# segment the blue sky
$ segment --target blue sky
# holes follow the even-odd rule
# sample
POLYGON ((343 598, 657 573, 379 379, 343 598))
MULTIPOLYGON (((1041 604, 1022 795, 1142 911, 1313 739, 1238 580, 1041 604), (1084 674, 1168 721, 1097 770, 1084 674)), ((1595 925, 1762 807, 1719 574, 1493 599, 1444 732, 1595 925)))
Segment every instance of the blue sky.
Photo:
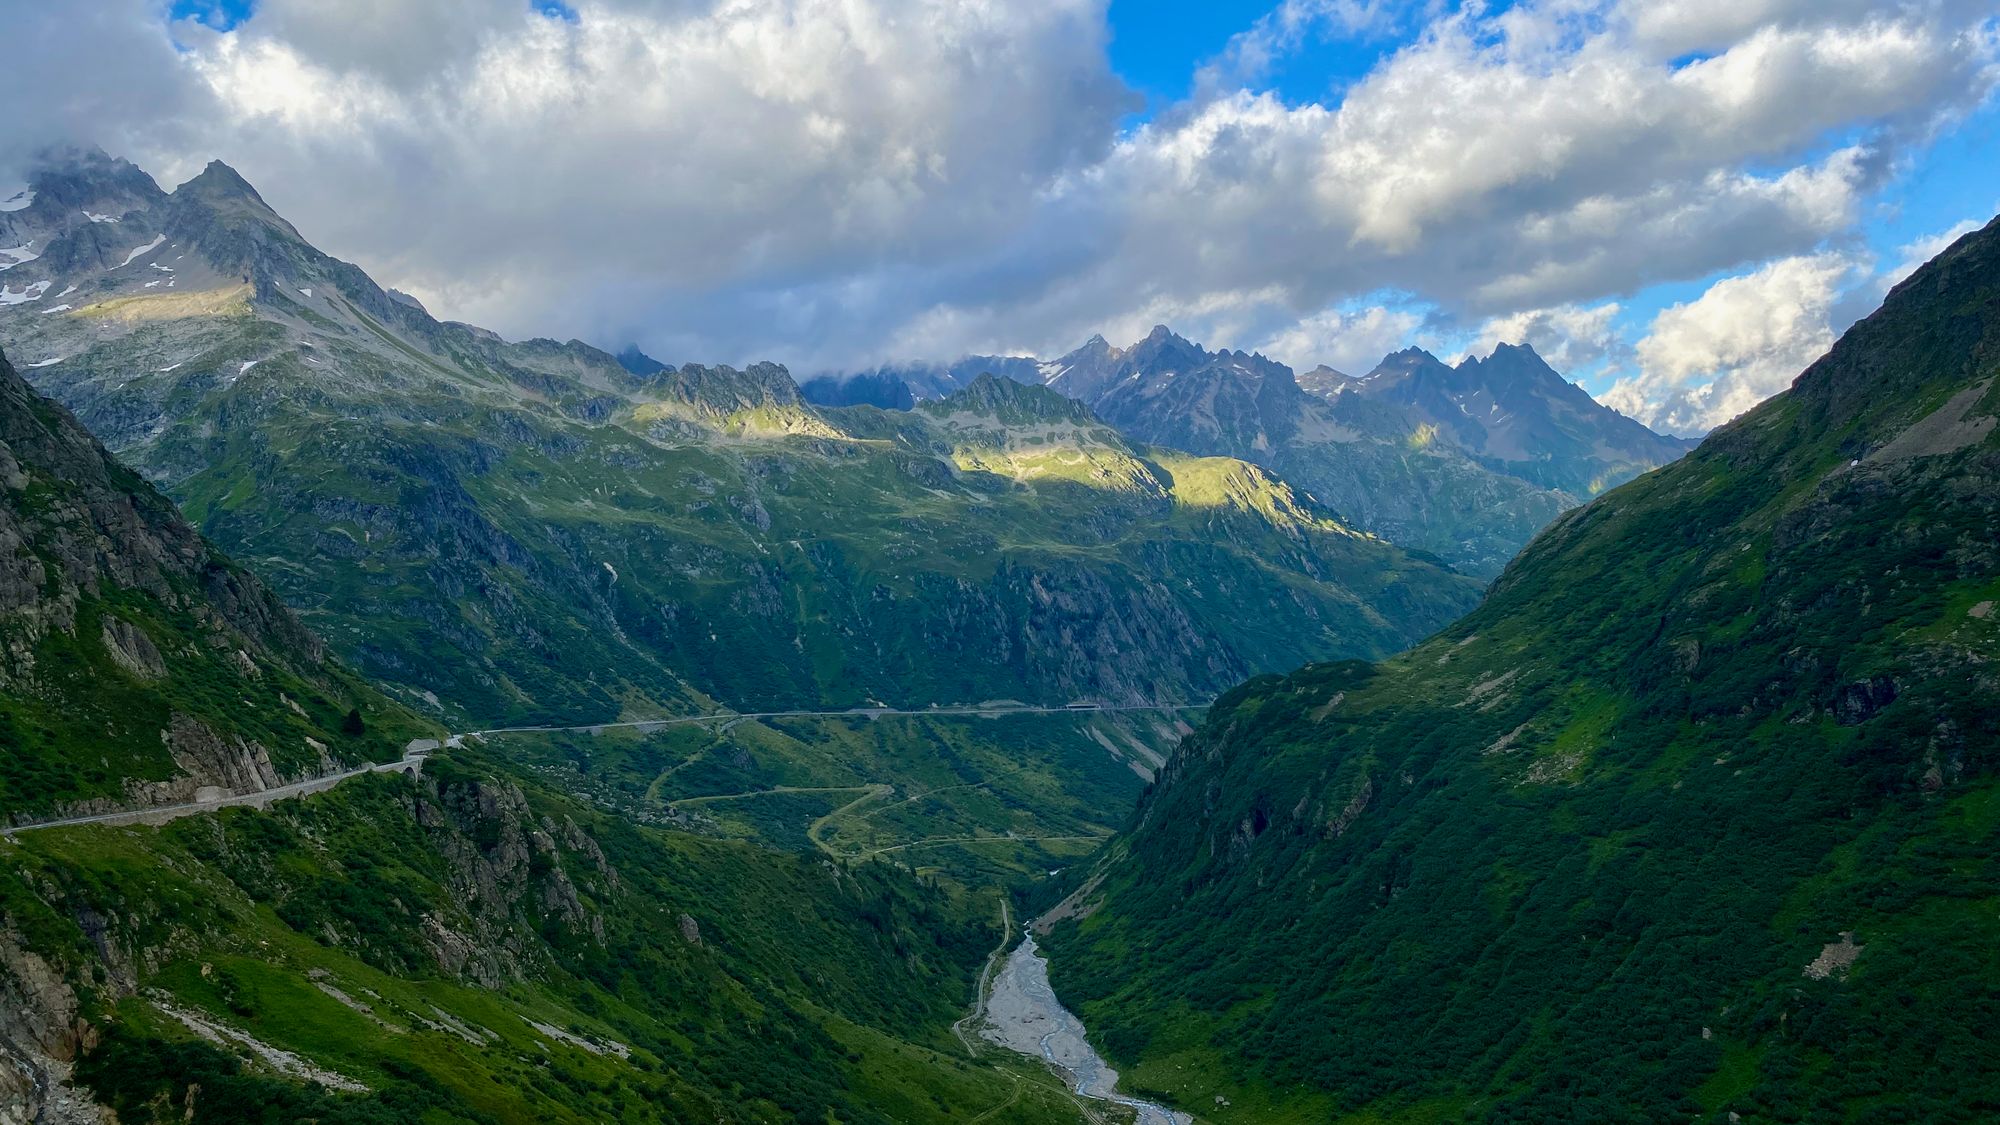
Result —
MULTIPOLYGON (((1234 36, 1251 28, 1271 10, 1271 3, 1254 0, 1217 0, 1213 3, 1162 3, 1157 0, 1113 0, 1108 11, 1111 30, 1110 58, 1113 69, 1147 98, 1148 110, 1141 119, 1190 95, 1196 68, 1220 55, 1234 36)), ((1293 101, 1314 101, 1365 74, 1402 36, 1323 36, 1315 37, 1311 48, 1288 58, 1265 77, 1268 85, 1293 101)))
POLYGON ((1991 152, 2000 151, 2000 32, 1990 0, 1766 0, 1737 4, 1548 0, 1455 4, 1442 0, 1228 0, 1199 4, 1098 0, 566 0, 173 0, 164 26, 157 0, 97 0, 88 19, 68 5, 39 5, 11 17, 31 51, 15 77, 24 87, 77 92, 30 102, 0 125, 0 162, 53 140, 97 142, 170 182, 221 156, 319 244, 447 314, 506 332, 637 344, 672 361, 777 359, 804 373, 975 352, 1060 353, 1094 332, 1129 341, 1161 321, 1202 342, 1355 369, 1412 342, 1449 356, 1504 340, 1530 342, 1599 396, 1658 427, 1698 433, 1782 386, 1892 281, 1906 253, 2000 207, 1991 152))

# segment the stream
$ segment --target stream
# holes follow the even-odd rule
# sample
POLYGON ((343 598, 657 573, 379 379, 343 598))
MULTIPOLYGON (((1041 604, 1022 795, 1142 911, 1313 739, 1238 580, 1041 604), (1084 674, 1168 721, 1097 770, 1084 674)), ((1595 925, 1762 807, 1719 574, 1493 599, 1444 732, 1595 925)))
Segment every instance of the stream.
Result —
POLYGON ((1035 939, 1028 934, 1006 959, 985 1002, 984 1037, 1011 1050, 1040 1058, 1058 1070, 1078 1096, 1122 1105, 1136 1111, 1138 1125, 1192 1125, 1192 1116, 1159 1104, 1117 1093, 1117 1075, 1088 1043, 1083 1023, 1060 1003, 1049 982, 1047 963, 1039 954, 1035 939))

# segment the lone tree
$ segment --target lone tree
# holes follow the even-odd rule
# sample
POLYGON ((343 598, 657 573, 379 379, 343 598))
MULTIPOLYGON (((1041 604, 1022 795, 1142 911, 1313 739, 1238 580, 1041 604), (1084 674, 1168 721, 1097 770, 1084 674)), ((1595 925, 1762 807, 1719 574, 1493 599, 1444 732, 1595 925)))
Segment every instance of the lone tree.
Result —
POLYGON ((342 721, 341 729, 344 734, 350 736, 359 736, 365 733, 365 723, 357 707, 349 710, 342 721))

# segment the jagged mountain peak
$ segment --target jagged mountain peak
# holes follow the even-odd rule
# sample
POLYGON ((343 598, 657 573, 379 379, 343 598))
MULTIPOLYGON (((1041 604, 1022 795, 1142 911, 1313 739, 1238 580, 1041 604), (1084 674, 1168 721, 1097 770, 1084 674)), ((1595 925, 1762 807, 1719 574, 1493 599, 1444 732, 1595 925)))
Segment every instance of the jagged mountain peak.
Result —
POLYGON ((1122 349, 1121 354, 1130 357, 1154 357, 1164 354, 1169 354, 1205 358, 1211 354, 1203 347, 1176 333, 1164 325, 1157 325, 1145 337, 1128 348, 1122 349))
POLYGON ((1563 376, 1528 344, 1500 343, 1487 357, 1468 356, 1452 367, 1421 348, 1409 347, 1389 355, 1354 388, 1364 395, 1407 411, 1414 420, 1443 434, 1486 466, 1579 497, 1589 497, 1646 469, 1675 460, 1688 446, 1657 433, 1601 404, 1563 376))
POLYGON ((700 414, 719 417, 760 410, 776 410, 790 415, 813 416, 813 409, 802 397, 786 366, 769 362, 758 362, 741 369, 726 365, 687 364, 676 368, 663 365, 660 371, 646 380, 647 395, 692 407, 700 414))
POLYGON ((44 227, 66 223, 86 212, 96 213, 102 221, 116 218, 129 209, 149 206, 166 197, 152 177, 132 163, 110 156, 97 147, 70 147, 46 148, 34 156, 28 175, 27 188, 0 219, 0 223, 12 218, 16 224, 36 223, 44 227))
POLYGON ((39 190, 46 190, 55 181, 63 179, 100 181, 140 179, 158 191, 158 186, 149 175, 127 160, 112 156, 94 145, 80 146, 54 146, 38 151, 30 161, 29 184, 39 190))
POLYGON ((1325 364, 1320 364, 1307 371, 1295 374, 1295 380, 1300 387, 1310 393, 1322 396, 1336 394, 1354 386, 1359 380, 1355 377, 1325 364))
POLYGON ((1420 347, 1412 345, 1388 354, 1363 378, 1368 381, 1405 376, 1417 371, 1432 369, 1450 370, 1436 355, 1420 347))
POLYGON ((1504 355, 1521 355, 1545 362, 1533 346, 1529 342, 1511 343, 1503 341, 1497 343, 1493 351, 1488 358, 1490 359, 1504 355))
POLYGON ((252 185, 236 170, 220 160, 213 160, 195 177, 178 186, 173 193, 174 201, 185 208, 190 204, 210 209, 226 220, 258 222, 280 231, 291 238, 303 241, 296 229, 273 210, 252 185))
POLYGON ((248 198, 260 204, 265 202, 254 187, 235 169, 220 159, 210 160, 201 172, 176 188, 176 194, 184 191, 197 196, 220 197, 231 196, 248 198))
POLYGON ((1455 372, 1470 375, 1484 375, 1499 381, 1528 382, 1571 388, 1575 386, 1554 369, 1531 345, 1501 342, 1484 358, 1469 354, 1451 369, 1455 372))
POLYGON ((404 306, 419 312, 427 314, 428 311, 419 299, 413 295, 395 288, 387 288, 384 293, 392 300, 404 306))

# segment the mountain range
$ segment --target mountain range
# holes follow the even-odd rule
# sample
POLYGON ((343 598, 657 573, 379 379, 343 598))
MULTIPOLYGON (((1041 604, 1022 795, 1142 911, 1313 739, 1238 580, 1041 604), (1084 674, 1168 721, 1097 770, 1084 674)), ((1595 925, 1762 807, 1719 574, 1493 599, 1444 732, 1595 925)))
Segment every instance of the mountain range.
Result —
POLYGON ((512 343, 475 326, 447 322, 312 246, 237 174, 219 163, 169 193, 127 163, 84 151, 60 155, 35 176, 28 205, 0 214, 0 245, 21 248, 1 275, 0 346, 212 541, 292 607, 336 661, 427 720, 453 729, 584 724, 737 711, 814 711, 817 715, 508 739, 508 760, 623 820, 855 860, 919 848, 928 870, 980 888, 1015 884, 1087 854, 1112 828, 1180 732, 1186 712, 1247 675, 1321 657, 1387 655, 1442 625, 1477 601, 1479 581, 1359 531, 1259 465, 1140 445, 1046 388, 975 382, 917 412, 813 407, 780 366, 675 365, 542 338, 512 343), (1082 712, 952 717, 950 704, 1084 706, 1082 712), (881 707, 921 713, 879 722, 840 713, 881 707))
POLYGON ((1133 440, 1263 464, 1363 530, 1476 574, 1493 575, 1542 527, 1561 511, 1685 453, 1691 443, 1658 434, 1598 403, 1524 345, 1501 345, 1486 359, 1469 357, 1454 368, 1414 347, 1387 357, 1368 375, 1356 379, 1322 366, 1303 375, 1260 355, 1236 351, 1211 352, 1159 325, 1143 341, 1118 349, 1099 336, 1054 361, 1017 356, 971 356, 949 364, 913 364, 808 380, 802 388, 808 399, 825 404, 860 402, 897 409, 944 395, 983 373, 1049 387, 1087 404, 1095 414, 1133 440))
POLYGON ((1520 345, 1452 365, 1406 349, 1360 377, 1199 346, 1162 327, 1126 349, 1096 338, 1064 358, 980 357, 796 382, 784 367, 687 364, 452 323, 317 248, 222 163, 169 192, 132 165, 90 150, 51 154, 0 223, 0 1122, 135 1123, 1040 1122, 1193 1116, 1198 1121, 1982 1121, 2000 1112, 2000 1068, 1986 1042, 2000 1001, 2000 219, 1919 268, 1789 389, 1688 450, 1603 407, 1520 345), (1086 1030, 1143 1105, 1096 1100, 1113 1076, 1071 1055, 1086 1030), (1038 1059, 979 1034, 1010 1019, 1038 1059))
POLYGON ((480 328, 441 321, 313 247, 221 163, 167 194, 132 165, 90 152, 68 154, 31 180, 32 203, 0 216, 0 241, 26 248, 0 278, 15 302, 0 311, 0 339, 39 387, 69 407, 122 458, 177 500, 201 531, 264 575, 361 672, 401 688, 412 707, 484 721, 609 718, 721 700, 740 706, 958 703, 1013 696, 1031 701, 1200 701, 1248 674, 1319 657, 1386 655, 1470 607, 1477 583, 1366 534, 1256 465, 1138 445, 1045 394, 1011 399, 968 385, 921 414, 822 409, 804 400, 782 367, 665 366, 634 352, 621 359, 578 342, 508 342, 480 328))
POLYGON ((1713 434, 1692 454, 1561 517, 1504 571, 1479 609, 1410 652, 1383 663, 1335 662, 1251 681, 1222 699, 1169 760, 1123 835, 1045 919, 1057 982, 1137 1083, 1223 1120, 1982 1120, 2000 1106, 2000 1072, 1985 1039, 2000 1008, 2000 818, 2000 663, 2000 385, 2000 219, 1922 267, 1783 393, 1713 434))

